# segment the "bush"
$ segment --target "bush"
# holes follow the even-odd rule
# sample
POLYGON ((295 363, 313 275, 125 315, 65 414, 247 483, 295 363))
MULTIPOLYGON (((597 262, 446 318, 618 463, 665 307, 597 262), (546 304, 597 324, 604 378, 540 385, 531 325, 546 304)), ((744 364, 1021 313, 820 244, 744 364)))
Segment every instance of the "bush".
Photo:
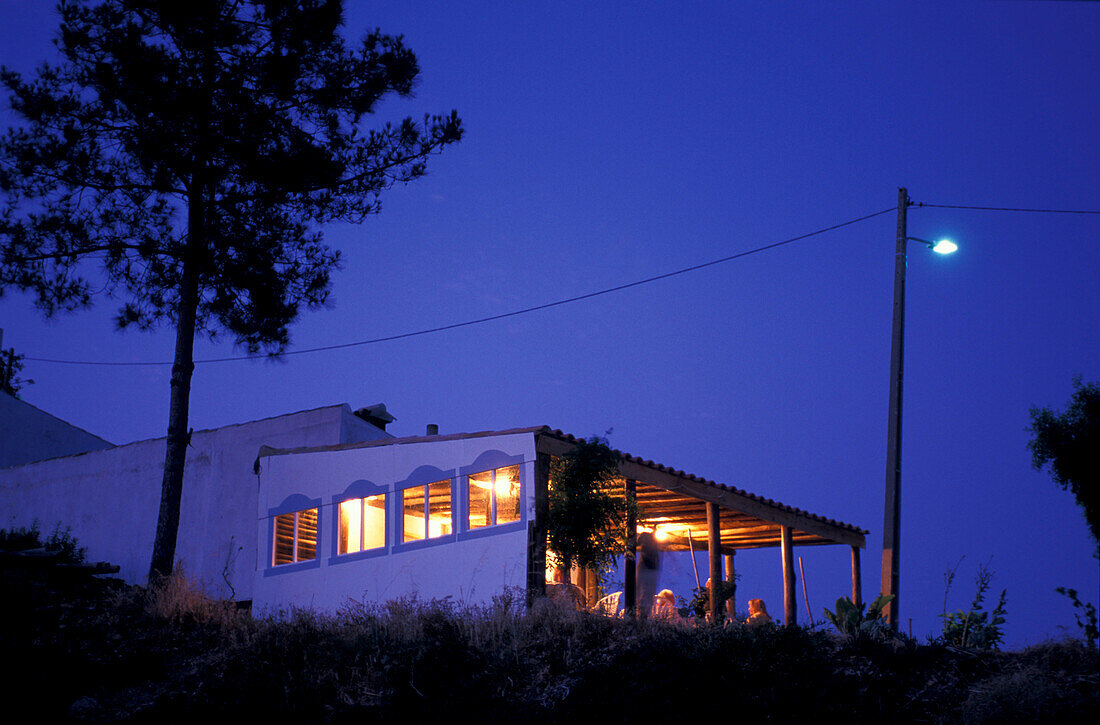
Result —
POLYGON ((0 550, 15 552, 42 547, 37 521, 30 526, 11 529, 0 529, 0 550))
POLYGON ((58 561, 62 563, 75 564, 85 563, 87 548, 79 546, 77 540, 71 533, 71 527, 61 528, 60 522, 43 543, 37 519, 28 527, 0 530, 0 550, 16 552, 39 548, 52 552, 58 552, 58 561))
POLYGON ((80 564, 85 563, 87 549, 78 545, 76 538, 71 533, 71 526, 62 530, 59 523, 55 528, 54 532, 44 541, 45 550, 59 552, 59 558, 63 563, 80 564))
POLYGON ((836 613, 824 608, 824 614, 827 620, 832 623, 840 634, 853 637, 864 635, 872 635, 876 636, 888 631, 885 621, 881 617, 882 609, 894 599, 896 595, 886 595, 880 594, 870 605, 865 615, 863 603, 857 607, 849 597, 838 598, 836 602, 836 613))
POLYGON ((1100 640, 1100 625, 1096 606, 1091 603, 1081 601, 1076 590, 1072 588, 1058 587, 1056 591, 1070 599, 1075 609, 1075 620, 1089 646, 1095 648, 1100 640))
POLYGON ((982 611, 985 595, 990 586, 994 572, 988 568, 988 562, 979 566, 975 581, 976 585, 976 594, 968 610, 959 610, 948 613, 946 609, 947 594, 955 575, 955 569, 949 569, 945 576, 945 608, 940 617, 943 623, 941 638, 944 643, 953 646, 981 650, 998 648, 1003 638, 1001 626, 1005 621, 1004 615, 1006 610, 1006 590, 1002 590, 996 607, 990 612, 982 611))

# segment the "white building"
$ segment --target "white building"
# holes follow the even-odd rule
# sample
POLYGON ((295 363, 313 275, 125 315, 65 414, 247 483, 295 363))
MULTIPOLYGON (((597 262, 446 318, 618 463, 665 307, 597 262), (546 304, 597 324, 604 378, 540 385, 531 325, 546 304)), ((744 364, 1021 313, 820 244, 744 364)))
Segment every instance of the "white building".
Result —
MULTIPOLYGON (((465 602, 486 601, 506 587, 521 587, 532 597, 544 593, 547 579, 546 526, 551 459, 574 448, 578 439, 546 427, 462 434, 393 438, 383 431, 390 418, 382 405, 354 413, 344 404, 194 434, 188 456, 176 553, 186 572, 215 594, 249 601, 262 613, 297 605, 333 610, 351 599, 379 601, 413 593, 425 598, 450 596, 465 602)), ((159 503, 165 441, 159 439, 0 469, 0 527, 67 524, 93 559, 119 564, 125 580, 142 583, 148 567, 159 503)), ((795 621, 793 546, 841 544, 851 549, 853 599, 859 600, 859 551, 865 544, 863 530, 626 454, 619 463, 625 490, 638 500, 637 526, 666 533, 666 550, 708 550, 711 579, 731 576, 734 552, 741 549, 779 547, 785 594, 785 621, 795 621)), ((626 598, 634 591, 633 566, 626 566, 626 598)))
MULTIPOLYGON (((348 405, 334 405, 192 434, 186 462, 176 557, 188 574, 202 583, 214 595, 251 600, 257 556, 254 515, 257 507, 257 477, 252 471, 261 445, 292 446, 333 445, 388 437, 383 428, 384 418, 374 425, 352 413, 348 405)), ((144 583, 150 562, 159 508, 166 442, 161 438, 68 455, 63 450, 53 454, 58 457, 0 469, 0 528, 26 527, 36 522, 47 533, 57 525, 68 526, 93 561, 103 560, 120 566, 120 576, 131 583, 144 583)), ((375 412, 385 416, 384 406, 375 412)))

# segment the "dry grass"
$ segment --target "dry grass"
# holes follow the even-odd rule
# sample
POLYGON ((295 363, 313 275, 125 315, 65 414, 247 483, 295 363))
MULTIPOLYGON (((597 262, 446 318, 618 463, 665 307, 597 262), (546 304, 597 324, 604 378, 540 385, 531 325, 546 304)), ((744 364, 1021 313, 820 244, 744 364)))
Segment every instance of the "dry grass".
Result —
POLYGON ((682 627, 654 621, 636 622, 585 614, 543 600, 527 611, 522 592, 508 591, 482 607, 408 597, 380 604, 351 602, 333 617, 296 609, 271 618, 254 618, 229 603, 209 597, 181 571, 154 589, 124 588, 120 593, 74 599, 67 592, 36 587, 8 588, 6 617, 0 621, 0 649, 22 669, 0 685, 7 702, 37 702, 36 718, 51 721, 79 717, 87 721, 190 722, 203 717, 292 720, 303 723, 437 719, 441 716, 531 724, 576 720, 612 722, 705 718, 716 695, 745 720, 773 722, 1008 722, 1017 716, 1081 723, 1100 713, 1097 694, 1097 653, 1080 643, 1050 644, 1020 652, 964 653, 911 641, 846 640, 795 627, 682 627))
POLYGON ((202 587, 188 577, 182 567, 178 565, 170 576, 163 578, 146 592, 146 610, 153 617, 175 623, 191 623, 201 625, 212 625, 223 630, 238 628, 244 623, 243 615, 233 602, 212 597, 205 593, 202 587))

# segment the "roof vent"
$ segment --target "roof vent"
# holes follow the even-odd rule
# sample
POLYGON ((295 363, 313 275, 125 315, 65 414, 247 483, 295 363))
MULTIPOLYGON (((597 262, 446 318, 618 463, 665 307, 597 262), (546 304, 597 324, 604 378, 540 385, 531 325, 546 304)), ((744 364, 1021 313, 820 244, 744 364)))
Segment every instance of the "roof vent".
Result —
POLYGON ((426 429, 426 436, 435 436, 439 434, 439 426, 436 424, 427 424, 426 429))
POLYGON ((387 412, 385 404, 380 403, 353 411, 355 415, 366 422, 384 431, 387 425, 395 420, 395 417, 387 412))

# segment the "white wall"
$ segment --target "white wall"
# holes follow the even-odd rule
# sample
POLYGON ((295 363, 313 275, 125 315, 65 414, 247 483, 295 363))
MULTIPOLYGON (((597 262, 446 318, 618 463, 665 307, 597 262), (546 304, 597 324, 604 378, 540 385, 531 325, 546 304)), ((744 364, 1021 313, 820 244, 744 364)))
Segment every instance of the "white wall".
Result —
POLYGON ((335 611, 350 600, 382 601, 413 593, 425 599, 448 597, 467 603, 485 602, 507 586, 526 587, 527 545, 526 523, 534 517, 533 489, 535 445, 533 433, 390 444, 349 449, 266 456, 261 459, 260 491, 254 535, 261 548, 253 591, 254 612, 274 612, 293 605, 335 611), (497 451, 520 460, 524 516, 519 524, 478 529, 474 538, 464 534, 465 525, 456 518, 464 482, 460 469, 470 466, 486 451, 497 451), (401 496, 394 489, 423 464, 456 471, 455 497, 452 501, 457 532, 452 541, 412 549, 395 543, 394 519, 401 496), (387 547, 369 558, 336 557, 334 530, 338 521, 335 501, 353 482, 366 480, 385 489, 387 496, 387 547), (317 560, 306 565, 271 566, 270 544, 273 521, 270 513, 293 495, 321 501, 317 560))
MULTIPOLYGON (((257 506, 257 479, 252 469, 261 445, 277 447, 321 446, 389 437, 382 431, 354 417, 347 405, 337 405, 206 431, 195 431, 187 455, 176 556, 188 573, 202 583, 212 595, 250 599, 256 563, 255 514, 257 506)), ((155 439, 84 454, 34 463, 0 470, 0 528, 27 526, 36 520, 47 534, 55 525, 70 526, 80 544, 88 547, 88 559, 108 561, 121 567, 120 576, 131 583, 144 583, 150 560, 159 507, 166 439, 155 439)))
POLYGON ((112 444, 90 433, 68 423, 0 390, 0 468, 53 458, 109 448, 112 444))

